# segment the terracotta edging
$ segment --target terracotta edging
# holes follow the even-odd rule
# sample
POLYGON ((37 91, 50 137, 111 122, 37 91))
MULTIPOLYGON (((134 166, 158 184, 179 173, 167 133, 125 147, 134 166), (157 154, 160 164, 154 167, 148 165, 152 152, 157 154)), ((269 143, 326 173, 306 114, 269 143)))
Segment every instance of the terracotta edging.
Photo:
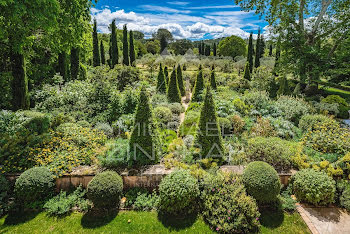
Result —
POLYGON ((304 222, 305 222, 312 234, 319 234, 318 230, 316 228, 310 219, 307 215, 304 209, 300 203, 296 203, 296 208, 298 212, 302 218, 304 222))

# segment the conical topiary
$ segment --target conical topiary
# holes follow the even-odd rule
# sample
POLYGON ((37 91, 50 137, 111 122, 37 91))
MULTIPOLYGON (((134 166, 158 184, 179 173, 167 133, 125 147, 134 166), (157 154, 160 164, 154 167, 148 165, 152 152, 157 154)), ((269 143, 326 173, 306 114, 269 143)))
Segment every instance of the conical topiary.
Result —
POLYGON ((129 144, 130 148, 130 152, 128 160, 130 166, 138 166, 154 164, 158 159, 158 148, 159 142, 157 138, 158 135, 156 126, 153 121, 152 109, 150 104, 148 95, 144 86, 142 86, 139 98, 139 103, 136 111, 134 125, 129 144))
POLYGON ((183 79, 182 70, 180 65, 178 65, 177 70, 177 76, 178 84, 181 95, 181 96, 185 96, 186 92, 185 94, 185 89, 183 79))
POLYGON ((181 103, 181 97, 179 88, 178 84, 176 70, 174 66, 174 70, 172 72, 169 82, 167 92, 168 101, 171 103, 175 103, 176 102, 181 103))
POLYGON ((250 66, 248 62, 247 62, 245 67, 244 78, 244 79, 249 80, 251 79, 250 68, 250 66))
POLYGON ((215 72, 214 67, 211 72, 210 81, 211 88, 215 90, 217 89, 216 79, 215 76, 215 72))
POLYGON ((169 75, 168 68, 166 65, 164 68, 164 74, 167 87, 168 86, 169 80, 169 75))
POLYGON ((221 162, 223 161, 223 156, 224 150, 222 142, 222 138, 217 118, 215 105, 210 87, 211 86, 207 86, 204 102, 201 108, 200 118, 199 120, 195 142, 197 146, 201 148, 201 152, 200 153, 202 158, 213 158, 214 161, 221 162))
POLYGON ((201 101, 201 96, 203 92, 204 88, 204 82, 202 66, 200 65, 196 80, 192 97, 192 101, 197 102, 201 101))
POLYGON ((161 93, 166 93, 166 84, 164 72, 162 66, 162 64, 160 64, 159 73, 158 72, 157 83, 157 91, 161 93))

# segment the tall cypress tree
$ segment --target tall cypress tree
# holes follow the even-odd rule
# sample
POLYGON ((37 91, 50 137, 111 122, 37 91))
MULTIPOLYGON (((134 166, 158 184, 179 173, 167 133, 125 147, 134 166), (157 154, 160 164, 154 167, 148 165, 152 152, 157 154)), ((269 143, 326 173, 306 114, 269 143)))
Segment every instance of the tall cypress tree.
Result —
POLYGON ((192 97, 192 101, 197 102, 201 101, 201 96, 203 92, 204 88, 204 82, 202 66, 200 65, 195 84, 192 97))
POLYGON ((256 43, 256 49, 255 53, 256 51, 255 58, 255 68, 258 68, 260 65, 260 28, 258 32, 258 37, 256 43))
POLYGON ((213 55, 216 56, 217 56, 217 47, 216 43, 214 43, 213 48, 213 55))
POLYGON ((273 72, 276 76, 277 74, 278 69, 279 65, 279 62, 281 50, 281 45, 280 38, 278 38, 276 49, 275 60, 274 70, 273 72))
POLYGON ((205 55, 205 44, 206 43, 202 42, 202 55, 205 55))
POLYGON ((78 78, 79 70, 80 61, 79 60, 79 49, 78 47, 74 47, 72 48, 71 49, 71 78, 72 80, 76 80, 78 78))
POLYGON ((168 68, 166 65, 164 68, 164 74, 167 87, 168 86, 169 80, 169 75, 168 68))
POLYGON ((100 65, 100 60, 99 45, 98 41, 97 24, 96 19, 94 19, 93 34, 93 66, 95 67, 100 65))
POLYGON ((13 78, 11 83, 12 99, 12 109, 15 111, 21 109, 25 110, 30 108, 30 103, 28 89, 28 79, 26 75, 25 62, 24 56, 22 53, 18 53, 12 52, 11 54, 11 58, 12 74, 13 78))
POLYGON ((115 20, 112 21, 111 30, 111 50, 111 68, 114 68, 115 65, 118 64, 119 60, 119 52, 117 40, 117 30, 115 20))
POLYGON ((66 82, 69 81, 69 74, 68 70, 69 70, 67 59, 67 55, 65 51, 64 51, 58 54, 58 68, 57 72, 60 73, 60 74, 66 82))
POLYGON ((215 77, 215 73, 214 66, 211 72, 210 81, 211 88, 215 90, 217 89, 216 79, 215 77))
POLYGON ((105 52, 103 42, 101 39, 100 46, 101 59, 101 63, 104 65, 106 62, 105 56, 105 52))
POLYGON ((210 45, 206 45, 205 48, 205 54, 206 56, 210 56, 210 54, 211 50, 210 45))
POLYGON ((196 137, 195 142, 201 149, 201 154, 202 158, 211 158, 215 161, 220 163, 223 161, 224 151, 220 129, 216 112, 216 109, 211 90, 209 85, 207 86, 206 93, 204 98, 204 102, 201 108, 200 117, 198 124, 196 137))
POLYGON ((177 73, 175 67, 174 68, 172 72, 170 78, 168 87, 167 92, 168 101, 171 103, 176 103, 174 102, 181 103, 181 95, 178 83, 177 77, 177 73))
POLYGON ((259 53, 260 51, 260 57, 261 59, 264 55, 266 47, 265 41, 263 35, 261 35, 260 40, 259 53))
POLYGON ((273 51, 273 46, 274 45, 270 44, 269 49, 269 57, 272 57, 273 51))
POLYGON ((249 80, 251 80, 251 76, 249 63, 247 61, 245 68, 244 75, 244 79, 249 80))
POLYGON ((134 63, 136 58, 135 56, 134 41, 133 31, 131 29, 129 38, 130 42, 130 54, 129 52, 130 58, 130 63, 133 67, 135 65, 134 63))
POLYGON ((249 64, 249 69, 250 73, 252 73, 254 64, 253 63, 253 50, 254 52, 253 45, 253 35, 251 32, 250 34, 248 46, 248 55, 247 60, 249 64))
POLYGON ((184 82, 183 79, 182 70, 180 65, 178 65, 177 70, 177 76, 178 84, 181 95, 181 96, 185 96, 186 93, 185 92, 184 82))
POLYGON ((166 93, 167 87, 166 89, 166 84, 164 72, 162 66, 162 64, 160 64, 159 71, 157 79, 157 91, 159 91, 161 93, 166 93))
POLYGON ((167 39, 166 39, 165 35, 162 34, 160 40, 160 54, 164 53, 168 45, 167 39))
POLYGON ((127 25, 125 24, 123 28, 123 64, 127 66, 129 66, 129 55, 128 40, 127 25))

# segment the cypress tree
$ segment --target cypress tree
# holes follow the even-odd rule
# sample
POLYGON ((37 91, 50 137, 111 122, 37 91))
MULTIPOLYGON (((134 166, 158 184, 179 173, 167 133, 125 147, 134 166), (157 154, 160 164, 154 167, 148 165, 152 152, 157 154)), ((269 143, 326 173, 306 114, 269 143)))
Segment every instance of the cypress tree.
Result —
POLYGON ((167 87, 168 86, 169 80, 169 75, 168 68, 166 65, 164 68, 164 74, 167 87))
POLYGON ((215 72, 214 67, 211 72, 210 81, 210 85, 212 89, 216 90, 217 88, 216 80, 215 76, 215 72))
POLYGON ((272 57, 273 52, 273 48, 272 44, 270 44, 269 49, 269 57, 272 57))
POLYGON ((98 40, 97 25, 96 19, 94 19, 93 34, 93 66, 95 67, 100 65, 100 61, 99 46, 98 40))
POLYGON ((217 56, 217 47, 216 43, 214 43, 213 48, 213 55, 216 56, 217 56))
POLYGON ((174 68, 172 72, 170 78, 168 87, 167 92, 168 101, 171 103, 175 103, 176 102, 181 103, 181 95, 178 83, 177 77, 177 73, 175 67, 174 68))
POLYGON ((69 70, 67 60, 67 56, 66 52, 62 51, 64 52, 59 53, 58 56, 58 68, 57 72, 60 73, 60 74, 66 82, 69 81, 69 77, 68 70, 69 70))
POLYGON ((127 25, 125 24, 123 28, 123 64, 127 66, 129 66, 129 55, 128 40, 127 25))
POLYGON ((213 96, 211 91, 210 86, 207 86, 204 102, 201 108, 200 117, 198 124, 197 132, 195 142, 201 149, 201 154, 202 158, 212 158, 218 162, 222 162, 223 158, 224 149, 223 147, 221 134, 217 116, 216 111, 215 102, 214 104, 213 96))
POLYGON ((278 76, 277 75, 277 71, 279 66, 280 52, 281 52, 280 49, 281 49, 280 46, 281 46, 280 37, 277 42, 276 50, 275 59, 274 72, 273 70, 274 75, 278 76))
POLYGON ((74 47, 72 48, 71 49, 71 78, 72 80, 76 80, 78 78, 79 70, 80 61, 79 60, 79 48, 75 47, 74 47))
POLYGON ((26 110, 24 109, 29 109, 30 105, 29 95, 28 90, 28 79, 26 75, 26 72, 24 56, 22 53, 13 52, 12 54, 11 52, 11 58, 12 74, 13 78, 11 83, 12 99, 12 109, 15 111, 21 109, 26 110))
POLYGON ((168 45, 167 41, 165 37, 165 35, 161 35, 160 42, 160 54, 162 54, 166 49, 168 45))
POLYGON ((206 43, 202 42, 202 55, 205 55, 205 44, 206 43))
POLYGON ((110 47, 111 53, 111 68, 114 68, 115 65, 118 64, 119 60, 119 52, 117 40, 117 30, 115 22, 115 20, 112 21, 111 30, 111 49, 110 47))
POLYGON ((204 82, 202 66, 200 65, 195 84, 192 99, 192 101, 197 102, 201 101, 201 94, 203 93, 204 87, 204 82))
POLYGON ((200 56, 201 53, 201 43, 199 43, 198 46, 198 52, 200 56))
POLYGON ((159 91, 161 93, 166 93, 166 84, 164 72, 162 66, 162 64, 160 64, 159 71, 157 79, 157 91, 159 91))
POLYGON ((249 64, 249 69, 250 73, 252 73, 254 64, 253 63, 253 49, 254 51, 253 46, 253 35, 251 32, 250 34, 248 46, 248 55, 247 60, 249 64))
POLYGON ((260 44, 259 49, 260 57, 261 59, 264 55, 264 54, 266 47, 265 41, 263 35, 261 35, 260 40, 260 44))
POLYGON ((258 68, 260 65, 260 30, 259 28, 258 35, 258 36, 256 44, 256 49, 255 53, 256 51, 255 58, 255 68, 258 68))
POLYGON ((279 83, 280 84, 279 88, 277 92, 277 95, 288 95, 290 94, 290 90, 287 78, 285 77, 287 76, 282 76, 284 77, 280 78, 279 83))
POLYGON ((134 63, 136 58, 135 56, 134 41, 133 31, 131 29, 130 34, 130 38, 129 36, 130 44, 130 63, 133 67, 135 65, 134 63))
POLYGON ((130 148, 130 153, 129 164, 136 166, 149 165, 155 163, 157 160, 158 153, 157 146, 159 143, 157 137, 158 135, 156 126, 154 122, 153 117, 152 111, 148 95, 144 86, 142 86, 139 98, 139 103, 136 110, 135 116, 134 127, 131 135, 129 144, 130 148))
POLYGON ((101 39, 100 46, 101 59, 101 63, 104 65, 106 63, 105 56, 105 52, 103 42, 101 39))
POLYGON ((211 50, 210 45, 206 45, 205 48, 205 54, 206 56, 210 56, 210 54, 211 50))
POLYGON ((249 63, 247 61, 245 68, 244 75, 244 79, 249 80, 251 80, 251 76, 249 63))
POLYGON ((178 84, 181 95, 181 96, 185 96, 186 93, 185 92, 184 82, 183 79, 182 70, 180 65, 178 65, 177 70, 177 76, 178 84))

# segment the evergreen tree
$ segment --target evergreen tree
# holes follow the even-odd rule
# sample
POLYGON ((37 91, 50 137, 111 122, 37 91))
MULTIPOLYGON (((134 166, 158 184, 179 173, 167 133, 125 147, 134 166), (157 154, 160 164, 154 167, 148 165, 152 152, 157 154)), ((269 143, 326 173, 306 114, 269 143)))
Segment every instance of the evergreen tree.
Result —
POLYGON ((277 74, 278 68, 279 66, 279 62, 280 56, 281 50, 280 52, 281 47, 279 46, 281 46, 280 37, 277 42, 276 50, 275 59, 274 71, 273 72, 276 76, 277 74))
POLYGON ((181 95, 178 83, 177 77, 177 73, 175 67, 174 68, 172 72, 170 78, 168 87, 167 92, 168 101, 171 103, 176 103, 174 102, 181 103, 181 95))
POLYGON ((210 45, 206 45, 205 48, 205 56, 210 56, 210 54, 211 50, 210 45))
POLYGON ((133 32, 131 29, 130 34, 130 38, 129 36, 130 44, 130 63, 133 67, 135 65, 134 63, 136 58, 135 55, 134 40, 133 32))
POLYGON ((198 46, 198 52, 200 56, 201 53, 201 43, 199 43, 198 46))
POLYGON ((12 109, 15 111, 22 109, 23 110, 29 109, 30 105, 29 95, 28 90, 28 79, 26 75, 26 73, 24 55, 20 53, 11 53, 12 69, 12 74, 13 78, 11 83, 12 99, 12 109))
POLYGON ((60 73, 60 74, 66 82, 69 81, 69 69, 67 60, 67 56, 66 52, 62 51, 64 52, 59 53, 58 56, 58 68, 57 72, 60 73))
POLYGON ((251 80, 251 76, 249 63, 247 61, 245 68, 244 75, 244 79, 249 80, 251 80))
POLYGON ((260 51, 260 57, 261 59, 264 55, 266 47, 265 41, 263 35, 261 35, 260 40, 259 53, 260 51))
POLYGON ((206 43, 202 42, 202 54, 200 55, 205 55, 205 44, 206 43))
POLYGON ((148 95, 144 86, 141 89, 139 99, 139 103, 135 115, 134 127, 131 135, 129 144, 130 148, 130 153, 129 164, 133 166, 140 166, 153 164, 157 161, 158 157, 158 151, 157 147, 159 144, 157 137, 158 135, 156 126, 154 122, 153 117, 152 111, 148 95))
POLYGON ((164 72, 162 66, 162 64, 160 64, 159 71, 157 79, 157 91, 161 93, 166 93, 166 84, 164 72))
POLYGON ((79 49, 78 47, 75 47, 71 48, 71 79, 74 80, 78 79, 79 69, 80 62, 79 59, 79 49))
POLYGON ((254 64, 253 63, 253 49, 254 51, 253 46, 253 35, 251 32, 250 34, 248 48, 248 55, 247 60, 249 64, 249 69, 250 73, 252 73, 254 64))
POLYGON ((217 88, 216 80, 215 75, 215 71, 213 66, 211 73, 210 80, 210 85, 212 89, 216 90, 217 88))
POLYGON ((287 76, 284 76, 280 78, 279 83, 280 84, 279 88, 277 92, 277 95, 288 95, 290 94, 290 90, 287 78, 285 77, 287 76))
POLYGON ((192 97, 192 101, 197 102, 201 101, 201 96, 203 92, 204 88, 204 82, 202 66, 200 65, 195 84, 192 97))
POLYGON ((255 68, 258 68, 260 65, 260 28, 258 32, 258 37, 256 43, 256 49, 255 53, 256 51, 255 58, 255 68))
POLYGON ((223 161, 224 149, 222 142, 222 138, 218 121, 215 104, 213 98, 212 92, 211 91, 210 86, 207 86, 204 102, 201 108, 200 117, 198 124, 196 137, 195 142, 201 149, 201 154, 202 158, 211 158, 215 161, 219 163, 223 161))
POLYGON ((162 54, 166 49, 168 45, 167 39, 166 38, 164 34, 162 34, 160 40, 160 54, 162 54))
POLYGON ((123 64, 127 66, 129 66, 129 55, 128 40, 127 25, 125 24, 123 28, 123 64))
POLYGON ((93 66, 95 67, 100 65, 100 61, 99 46, 98 40, 97 25, 96 19, 94 19, 93 34, 93 66))
POLYGON ((168 68, 166 65, 164 68, 164 74, 167 87, 168 86, 169 80, 169 75, 168 68))
POLYGON ((274 45, 270 44, 269 49, 269 57, 272 57, 273 51, 273 46, 274 45))
POLYGON ((216 43, 214 43, 213 48, 213 56, 217 56, 217 47, 216 43))
POLYGON ((100 49, 101 59, 101 63, 104 65, 106 62, 105 56, 105 52, 103 42, 101 39, 100 45, 100 49))
POLYGON ((181 96, 185 96, 186 93, 185 92, 184 82, 183 79, 182 70, 180 65, 178 65, 177 70, 177 76, 178 84, 181 95, 181 96))
POLYGON ((111 46, 110 50, 111 62, 111 68, 114 68, 115 65, 118 64, 119 60, 119 52, 117 40, 117 30, 115 20, 112 21, 111 30, 111 41, 110 46, 111 46))

